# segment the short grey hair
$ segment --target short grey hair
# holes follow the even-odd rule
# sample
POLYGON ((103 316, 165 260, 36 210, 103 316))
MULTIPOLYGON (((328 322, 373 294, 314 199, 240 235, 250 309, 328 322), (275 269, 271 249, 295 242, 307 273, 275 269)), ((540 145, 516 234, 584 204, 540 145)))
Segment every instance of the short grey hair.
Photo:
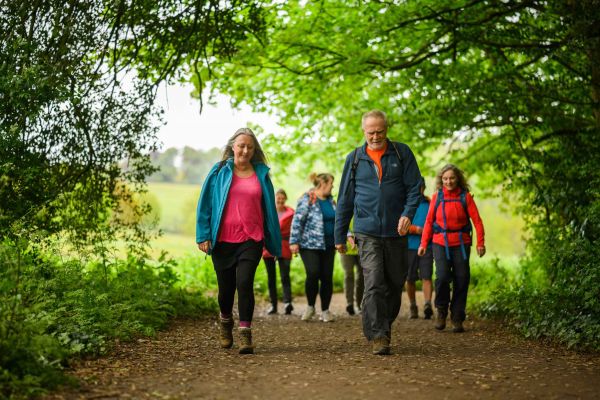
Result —
POLYGON ((367 118, 378 118, 383 120, 384 121, 384 125, 387 130, 388 126, 388 122, 386 114, 383 111, 375 109, 367 112, 363 114, 361 122, 361 127, 363 127, 367 118))

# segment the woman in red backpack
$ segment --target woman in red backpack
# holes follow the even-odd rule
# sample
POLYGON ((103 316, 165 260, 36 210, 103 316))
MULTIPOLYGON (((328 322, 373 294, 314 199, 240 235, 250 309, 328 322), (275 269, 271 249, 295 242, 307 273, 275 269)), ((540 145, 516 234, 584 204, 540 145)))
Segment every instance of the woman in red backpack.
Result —
POLYGON ((429 243, 433 238, 433 254, 436 266, 435 296, 435 305, 437 309, 436 329, 441 330, 445 328, 449 306, 454 333, 464 332, 463 323, 466 316, 465 312, 470 274, 470 268, 469 261, 472 242, 472 221, 477 234, 476 253, 481 257, 485 254, 484 233, 483 224, 463 173, 458 167, 452 164, 447 164, 440 171, 436 177, 437 192, 433 194, 423 231, 421 242, 418 252, 419 256, 423 256, 429 243), (450 293, 450 283, 452 283, 452 297, 450 293))

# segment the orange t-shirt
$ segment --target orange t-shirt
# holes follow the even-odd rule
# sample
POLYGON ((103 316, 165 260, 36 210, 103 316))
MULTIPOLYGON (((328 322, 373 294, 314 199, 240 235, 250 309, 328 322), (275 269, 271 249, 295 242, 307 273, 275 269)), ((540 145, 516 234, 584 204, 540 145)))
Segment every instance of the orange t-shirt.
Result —
POLYGON ((382 172, 381 159, 382 155, 386 152, 387 148, 387 142, 382 150, 373 150, 366 146, 366 150, 367 154, 375 163, 377 167, 378 172, 379 182, 381 182, 382 176, 382 172))

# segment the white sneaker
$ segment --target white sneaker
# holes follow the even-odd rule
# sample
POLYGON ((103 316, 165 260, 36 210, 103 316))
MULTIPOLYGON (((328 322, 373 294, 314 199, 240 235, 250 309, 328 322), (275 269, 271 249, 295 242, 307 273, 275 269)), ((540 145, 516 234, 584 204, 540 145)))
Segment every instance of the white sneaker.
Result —
POLYGON ((315 310, 314 306, 307 306, 307 307, 304 313, 301 318, 302 321, 308 321, 312 319, 315 314, 315 310))
POLYGON ((324 310, 321 315, 320 320, 324 322, 331 322, 335 321, 335 319, 332 313, 328 310, 324 310))

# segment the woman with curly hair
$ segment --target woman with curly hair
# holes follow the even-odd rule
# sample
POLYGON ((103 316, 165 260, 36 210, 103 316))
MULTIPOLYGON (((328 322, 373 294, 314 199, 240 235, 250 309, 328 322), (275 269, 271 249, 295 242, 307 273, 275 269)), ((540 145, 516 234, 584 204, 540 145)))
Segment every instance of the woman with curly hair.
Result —
POLYGON ((453 332, 457 333, 464 332, 463 322, 466 316, 465 312, 467 300, 468 287, 470 280, 470 268, 469 261, 472 242, 472 221, 477 233, 476 252, 481 257, 485 254, 484 229, 477 207, 469 190, 463 171, 453 164, 448 164, 441 169, 436 178, 437 192, 433 194, 424 227, 418 254, 424 256, 429 243, 433 238, 433 256, 436 264, 435 299, 435 305, 437 309, 436 329, 441 330, 445 329, 447 314, 450 307, 453 332), (452 293, 450 293, 450 283, 452 283, 452 293))

